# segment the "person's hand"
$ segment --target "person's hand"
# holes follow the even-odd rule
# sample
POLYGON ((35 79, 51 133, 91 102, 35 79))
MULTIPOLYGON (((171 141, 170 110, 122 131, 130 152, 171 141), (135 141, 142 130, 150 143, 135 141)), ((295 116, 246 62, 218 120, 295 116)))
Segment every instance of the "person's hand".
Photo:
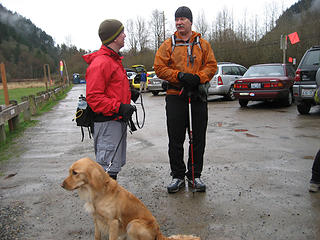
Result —
POLYGON ((134 102, 136 102, 139 97, 140 94, 139 91, 133 88, 131 90, 131 100, 134 102))
POLYGON ((193 74, 180 72, 178 74, 178 79, 182 84, 185 87, 195 88, 196 87, 200 84, 200 78, 197 74, 193 74))
POLYGON ((125 104, 121 103, 120 106, 119 110, 119 114, 126 120, 130 119, 132 115, 136 109, 135 107, 130 104, 125 104))

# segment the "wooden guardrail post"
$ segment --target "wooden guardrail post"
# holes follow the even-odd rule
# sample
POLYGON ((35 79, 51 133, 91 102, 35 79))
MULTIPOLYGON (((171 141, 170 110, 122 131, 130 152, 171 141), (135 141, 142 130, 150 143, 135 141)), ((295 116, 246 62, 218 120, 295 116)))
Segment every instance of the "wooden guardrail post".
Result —
MULTIPOLYGON (((7 83, 5 67, 4 63, 0 63, 1 73, 3 88, 5 100, 5 105, 8 106, 9 106, 10 102, 9 101, 9 97, 7 83)), ((9 130, 12 131, 14 129, 13 124, 11 119, 9 120, 8 121, 9 130)))
POLYGON ((7 83, 6 74, 5 67, 4 63, 1 63, 0 65, 1 69, 1 73, 3 88, 5 100, 5 105, 8 106, 9 104, 9 97, 7 83))
POLYGON ((0 142, 5 142, 6 140, 5 127, 4 123, 3 125, 0 125, 0 142))
POLYGON ((37 110, 35 98, 35 95, 31 95, 29 96, 30 110, 32 115, 36 114, 37 110))
MULTIPOLYGON (((10 129, 10 131, 18 128, 19 124, 19 113, 11 119, 12 129, 10 129)), ((10 100, 10 104, 14 106, 17 106, 18 104, 19 103, 15 100, 10 100)))
MULTIPOLYGON (((25 110, 23 113, 24 122, 25 121, 30 121, 31 119, 31 117, 30 104, 29 107, 26 109, 25 110)), ((23 96, 25 97, 21 97, 21 101, 23 102, 28 101, 28 97, 23 96)))

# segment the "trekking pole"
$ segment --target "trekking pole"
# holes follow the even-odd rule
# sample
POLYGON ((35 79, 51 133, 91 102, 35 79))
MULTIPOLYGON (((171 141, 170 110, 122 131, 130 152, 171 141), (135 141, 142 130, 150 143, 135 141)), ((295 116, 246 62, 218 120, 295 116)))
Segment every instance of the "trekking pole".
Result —
POLYGON ((192 123, 192 116, 191 99, 191 93, 189 90, 188 94, 188 98, 189 112, 189 137, 191 152, 192 171, 192 182, 193 180, 192 189, 193 194, 194 196, 195 189, 195 185, 194 168, 194 164, 193 147, 193 140, 192 123))
MULTIPOLYGON (((122 132, 122 134, 119 142, 118 143, 112 158, 110 161, 110 162, 105 170, 107 172, 109 171, 113 163, 113 161, 115 157, 117 152, 122 140, 123 140, 123 136, 124 137, 127 130, 127 128, 125 127, 122 132)), ((128 124, 127 122, 126 124, 128 124)))

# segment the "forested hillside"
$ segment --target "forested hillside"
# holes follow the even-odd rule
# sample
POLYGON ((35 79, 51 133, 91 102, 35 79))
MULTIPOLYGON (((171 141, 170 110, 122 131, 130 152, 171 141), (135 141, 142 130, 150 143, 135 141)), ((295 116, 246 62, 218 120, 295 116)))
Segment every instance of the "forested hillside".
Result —
MULTIPOLYGON (((280 36, 297 32, 301 41, 293 45, 288 41, 287 57, 297 58, 297 64, 306 50, 314 45, 320 45, 320 0, 301 0, 284 11, 275 19, 275 11, 280 9, 273 8, 266 13, 266 21, 262 24, 258 22, 257 18, 243 19, 241 23, 236 24, 233 16, 224 8, 217 16, 217 20, 210 25, 195 19, 193 29, 199 32, 211 43, 218 61, 232 61, 248 67, 253 64, 272 62, 282 62, 283 53, 280 49, 280 36)), ((0 4, 0 62, 4 62, 6 66, 8 79, 23 78, 43 78, 43 64, 49 64, 52 73, 59 77, 59 61, 63 59, 67 64, 70 76, 73 72, 84 73, 87 66, 80 56, 87 52, 72 45, 56 45, 51 37, 33 24, 30 20, 8 10, 0 4)), ((147 26, 145 19, 140 18, 135 21, 128 21, 131 31, 127 35, 129 50, 123 53, 125 67, 135 64, 145 64, 148 70, 152 69, 153 61, 155 52, 165 36, 169 38, 172 32, 161 32, 162 26, 147 26), (139 28, 141 32, 133 30, 139 28)), ((160 10, 153 10, 152 19, 163 19, 160 10)), ((166 21, 161 24, 168 24, 166 21)))
POLYGON ((280 49, 280 39, 281 35, 287 35, 294 32, 298 33, 301 42, 292 45, 288 38, 288 47, 286 53, 287 59, 288 61, 288 57, 296 58, 298 64, 306 49, 307 49, 314 45, 320 45, 320 32, 319 28, 320 24, 320 0, 301 0, 282 13, 275 23, 276 24, 259 39, 255 39, 252 37, 246 37, 240 32, 233 29, 227 29, 220 38, 214 38, 210 41, 215 51, 216 57, 219 61, 232 61, 240 63, 246 66, 259 63, 276 62, 282 62, 283 53, 280 49))
POLYGON ((5 64, 8 80, 18 78, 22 79, 35 78, 43 78, 43 64, 49 64, 52 74, 59 74, 59 62, 61 59, 65 59, 72 74, 74 70, 85 71, 86 65, 80 58, 85 52, 74 47, 68 47, 65 45, 57 46, 56 47, 52 37, 48 35, 42 30, 34 25, 30 20, 23 17, 17 13, 12 13, 0 4, 0 62, 4 62, 5 64))
POLYGON ((263 37, 259 42, 260 46, 269 43, 262 52, 264 61, 275 61, 280 58, 281 59, 282 52, 280 51, 276 55, 274 50, 277 49, 279 50, 279 46, 280 38, 281 34, 289 34, 295 32, 299 34, 300 42, 293 45, 288 41, 287 57, 291 56, 296 58, 298 63, 305 52, 305 50, 315 45, 320 45, 320 0, 302 0, 293 5, 278 18, 276 27, 270 32, 263 37))

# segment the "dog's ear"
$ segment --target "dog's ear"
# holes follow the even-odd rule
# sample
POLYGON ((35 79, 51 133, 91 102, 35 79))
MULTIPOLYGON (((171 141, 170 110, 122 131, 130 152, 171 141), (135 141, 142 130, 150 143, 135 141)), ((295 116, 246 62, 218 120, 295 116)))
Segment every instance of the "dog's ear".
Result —
POLYGON ((106 180, 105 172, 100 169, 96 168, 92 168, 91 172, 90 170, 88 176, 88 181, 89 185, 96 189, 97 190, 101 190, 103 187, 106 180))

